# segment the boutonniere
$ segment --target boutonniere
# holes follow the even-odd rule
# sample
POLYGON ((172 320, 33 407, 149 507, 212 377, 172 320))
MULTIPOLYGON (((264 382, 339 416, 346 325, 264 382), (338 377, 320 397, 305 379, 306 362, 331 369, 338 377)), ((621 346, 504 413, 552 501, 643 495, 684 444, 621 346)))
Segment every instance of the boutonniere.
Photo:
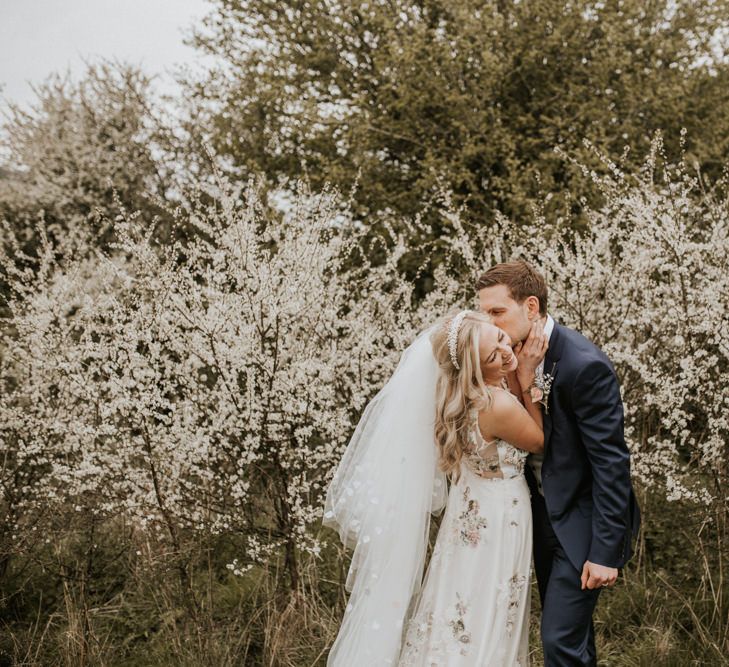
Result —
POLYGON ((532 403, 541 403, 545 410, 545 414, 548 413, 548 399, 554 377, 554 369, 556 366, 556 361, 553 365, 551 373, 543 373, 537 376, 528 389, 528 390, 532 403))

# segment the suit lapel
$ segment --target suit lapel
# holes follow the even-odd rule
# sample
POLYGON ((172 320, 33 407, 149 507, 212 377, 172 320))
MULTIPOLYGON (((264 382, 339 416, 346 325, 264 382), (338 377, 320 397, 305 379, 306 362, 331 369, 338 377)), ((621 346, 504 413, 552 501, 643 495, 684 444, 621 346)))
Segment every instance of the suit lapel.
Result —
POLYGON ((553 414, 555 403, 553 392, 555 388, 555 380, 558 369, 558 362, 561 356, 564 339, 561 333, 561 327, 555 321, 544 362, 544 373, 552 376, 553 380, 547 402, 547 408, 543 414, 544 442, 545 451, 552 436, 553 414))

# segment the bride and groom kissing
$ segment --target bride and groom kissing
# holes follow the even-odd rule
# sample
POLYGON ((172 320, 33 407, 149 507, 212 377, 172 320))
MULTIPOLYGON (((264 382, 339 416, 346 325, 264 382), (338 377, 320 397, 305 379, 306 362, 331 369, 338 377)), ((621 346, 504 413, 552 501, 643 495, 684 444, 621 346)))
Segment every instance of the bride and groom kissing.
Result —
POLYGON ((342 667, 387 665, 441 667, 527 667, 529 659, 530 586, 533 560, 542 610, 540 631, 546 667, 597 665, 592 615, 602 589, 613 585, 630 555, 641 518, 630 480, 630 457, 623 434, 623 408, 614 367, 602 351, 581 334, 554 321, 547 309, 547 288, 543 276, 527 262, 517 261, 492 266, 476 281, 479 309, 449 314, 430 326, 405 350, 393 375, 367 406, 328 486, 323 523, 338 531, 341 541, 354 551, 346 582, 349 600, 327 664, 342 667), (424 575, 431 515, 443 512, 438 534, 424 575))

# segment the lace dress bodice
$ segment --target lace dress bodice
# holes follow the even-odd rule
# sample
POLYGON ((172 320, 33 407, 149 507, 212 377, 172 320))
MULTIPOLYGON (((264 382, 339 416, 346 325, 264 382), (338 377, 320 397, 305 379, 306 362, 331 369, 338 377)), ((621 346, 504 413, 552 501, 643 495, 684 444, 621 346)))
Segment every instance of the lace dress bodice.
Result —
POLYGON ((480 477, 490 479, 507 479, 523 475, 528 452, 517 448, 503 440, 498 438, 488 442, 482 437, 478 424, 478 410, 472 410, 470 416, 469 443, 462 462, 475 474, 480 477))

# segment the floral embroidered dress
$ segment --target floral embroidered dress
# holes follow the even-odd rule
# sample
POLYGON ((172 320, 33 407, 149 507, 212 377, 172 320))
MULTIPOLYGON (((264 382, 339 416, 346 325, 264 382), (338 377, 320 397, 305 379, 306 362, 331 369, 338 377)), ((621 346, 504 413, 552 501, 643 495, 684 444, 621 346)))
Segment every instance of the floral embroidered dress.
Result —
POLYGON ((470 445, 461 463, 460 479, 451 485, 447 506, 414 612, 407 625, 399 662, 399 666, 456 667, 528 667, 528 627, 530 594, 529 590, 532 544, 532 521, 529 492, 524 475, 526 453, 499 439, 487 443, 481 436, 475 410, 471 415, 470 445))

